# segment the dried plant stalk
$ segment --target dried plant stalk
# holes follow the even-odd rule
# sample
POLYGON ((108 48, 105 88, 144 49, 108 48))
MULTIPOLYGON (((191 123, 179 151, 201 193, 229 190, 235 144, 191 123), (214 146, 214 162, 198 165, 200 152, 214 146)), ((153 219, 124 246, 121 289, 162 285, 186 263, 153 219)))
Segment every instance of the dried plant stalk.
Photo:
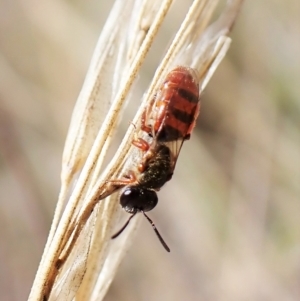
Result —
MULTIPOLYGON (((127 98, 130 89, 161 24, 172 4, 172 0, 158 1, 132 1, 116 1, 96 48, 86 80, 75 107, 63 157, 62 186, 55 216, 43 257, 30 295, 28 300, 74 300, 101 300, 105 294, 129 242, 138 219, 134 220, 122 236, 112 243, 110 239, 112 228, 118 216, 119 208, 117 194, 112 194, 116 188, 110 185, 108 181, 119 177, 130 168, 132 156, 140 156, 131 145, 135 127, 130 127, 113 159, 102 174, 100 173, 105 155, 107 151, 123 105, 127 98), (71 185, 77 178, 75 189, 71 192, 71 185), (63 211, 69 193, 70 197, 63 211)), ((153 98, 154 92, 168 70, 176 64, 191 66, 199 71, 201 92, 204 89, 216 68, 224 56, 230 44, 230 40, 227 36, 236 17, 242 0, 229 1, 226 9, 217 21, 207 28, 209 21, 218 1, 200 1, 194 0, 180 28, 160 65, 135 117, 133 123, 138 126, 141 114, 148 102, 153 98)))

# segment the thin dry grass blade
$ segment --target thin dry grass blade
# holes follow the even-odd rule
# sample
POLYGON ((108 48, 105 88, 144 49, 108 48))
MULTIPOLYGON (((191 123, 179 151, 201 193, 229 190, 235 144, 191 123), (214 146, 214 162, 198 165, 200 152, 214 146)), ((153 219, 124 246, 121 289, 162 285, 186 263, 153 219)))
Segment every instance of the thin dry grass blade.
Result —
MULTIPOLYGON (((150 29, 144 42, 130 68, 128 77, 124 79, 122 87, 117 94, 114 103, 106 117, 103 123, 102 129, 98 132, 96 140, 78 180, 77 184, 73 192, 62 216, 59 227, 56 231, 50 246, 46 248, 46 252, 44 256, 36 278, 36 282, 33 287, 30 297, 33 300, 38 299, 47 299, 49 295, 59 269, 66 259, 85 223, 90 214, 90 206, 93 210, 97 201, 112 192, 107 190, 102 179, 101 181, 102 185, 98 185, 93 191, 94 198, 89 198, 90 202, 87 207, 87 209, 83 209, 80 220, 77 225, 76 216, 79 209, 81 208, 77 205, 83 201, 86 187, 93 174, 93 169, 101 151, 104 145, 107 145, 107 139, 110 135, 116 123, 118 115, 135 77, 156 34, 172 1, 166 0, 162 4, 158 13, 150 29), (103 195, 99 191, 102 187, 103 195), (39 278, 39 274, 44 275, 39 278), (71 241, 68 243, 69 237, 71 241)), ((76 164, 83 158, 82 152, 79 147, 78 151, 79 161, 69 163, 76 165, 73 170, 77 170, 76 164)), ((77 113, 81 105, 77 105, 73 120, 78 119, 77 113)), ((114 166, 107 172, 111 175, 117 167, 114 166)), ((70 129, 71 136, 78 132, 70 129)), ((99 60, 92 60, 97 62, 96 66, 99 66, 99 60)), ((122 156, 120 161, 116 163, 116 166, 122 161, 122 156)), ((71 167, 67 163, 67 169, 71 167)), ((69 181, 66 185, 70 185, 69 181)), ((99 80, 99 74, 97 76, 99 80)))
POLYGON ((61 190, 54 218, 46 247, 46 251, 57 227, 67 196, 71 193, 70 188, 84 164, 93 144, 94 140, 111 105, 112 99, 112 95, 116 89, 111 85, 118 53, 111 50, 114 46, 120 43, 118 35, 120 28, 117 21, 126 20, 131 11, 133 1, 125 3, 118 0, 113 8, 106 24, 99 39, 83 86, 75 106, 64 149, 61 176, 61 190))

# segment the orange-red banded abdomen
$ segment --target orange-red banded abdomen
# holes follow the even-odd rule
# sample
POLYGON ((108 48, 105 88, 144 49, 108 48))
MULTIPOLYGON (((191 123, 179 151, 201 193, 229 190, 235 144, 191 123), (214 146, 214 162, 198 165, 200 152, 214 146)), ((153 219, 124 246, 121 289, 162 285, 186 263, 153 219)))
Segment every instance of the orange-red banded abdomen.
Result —
POLYGON ((157 141, 164 142, 174 141, 180 139, 188 139, 195 125, 195 121, 199 113, 200 108, 199 95, 199 88, 198 77, 195 70, 185 67, 179 66, 174 69, 167 75, 165 80, 161 86, 156 97, 154 112, 155 117, 154 119, 153 130, 157 141))

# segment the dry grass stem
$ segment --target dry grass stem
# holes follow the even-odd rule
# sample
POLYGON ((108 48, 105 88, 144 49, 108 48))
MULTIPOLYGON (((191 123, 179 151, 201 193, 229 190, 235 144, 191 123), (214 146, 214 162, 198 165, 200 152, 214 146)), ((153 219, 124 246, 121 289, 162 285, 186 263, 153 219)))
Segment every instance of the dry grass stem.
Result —
MULTIPOLYGON (((128 99, 129 92, 163 21, 173 1, 132 1, 116 1, 97 44, 85 82, 75 107, 64 151, 61 178, 61 190, 55 215, 43 257, 33 285, 29 300, 102 300, 130 241, 139 218, 135 219, 121 237, 112 242, 110 238, 113 226, 118 219, 120 209, 116 188, 107 181, 121 177, 131 166, 133 157, 141 156, 131 144, 134 133, 141 134, 140 129, 130 126, 115 155, 102 173, 104 160, 113 138, 124 104, 128 99)), ((134 125, 139 125, 140 117, 145 107, 153 97, 157 86, 168 71, 177 64, 191 66, 199 72, 202 91, 226 53, 230 43, 229 33, 242 1, 229 1, 227 7, 219 19, 208 28, 210 20, 218 1, 205 1, 195 0, 188 12, 155 74, 151 84, 133 121, 134 125)))

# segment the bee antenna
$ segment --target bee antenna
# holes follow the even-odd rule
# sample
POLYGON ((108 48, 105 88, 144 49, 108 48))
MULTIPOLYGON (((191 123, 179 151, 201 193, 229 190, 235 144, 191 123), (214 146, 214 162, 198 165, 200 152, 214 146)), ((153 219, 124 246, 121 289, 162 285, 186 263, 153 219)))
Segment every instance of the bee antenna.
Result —
POLYGON ((136 212, 132 214, 122 228, 110 238, 113 239, 114 239, 120 235, 125 229, 128 225, 130 221, 135 215, 137 212, 136 212))
MULTIPOLYGON (((163 239, 156 227, 152 220, 148 217, 144 211, 142 211, 144 215, 151 225, 158 238, 163 246, 167 252, 170 252, 170 249, 166 243, 163 239)), ((128 220, 128 222, 127 225, 129 222, 128 220)), ((123 232, 123 229, 122 230, 123 232)))

